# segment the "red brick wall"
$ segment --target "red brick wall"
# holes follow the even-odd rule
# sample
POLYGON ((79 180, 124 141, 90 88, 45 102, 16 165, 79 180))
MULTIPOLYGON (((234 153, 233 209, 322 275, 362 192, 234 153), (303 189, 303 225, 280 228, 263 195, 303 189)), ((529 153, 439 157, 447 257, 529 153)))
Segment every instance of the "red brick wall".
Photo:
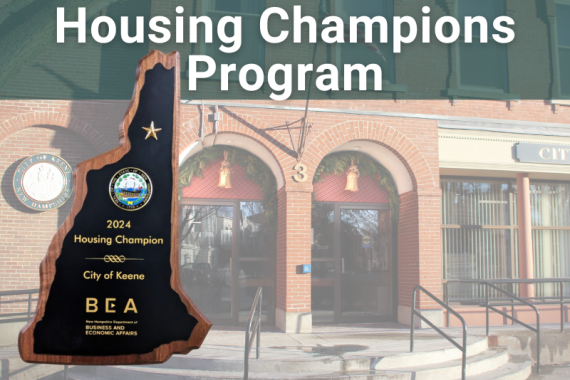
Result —
POLYGON ((51 125, 70 129, 82 136, 101 153, 118 145, 118 127, 128 106, 128 102, 122 101, 69 101, 47 100, 0 100, 0 141, 21 129, 41 125, 51 125))
MULTIPOLYGON (((440 239, 441 231, 440 211, 441 191, 435 188, 432 194, 420 194, 418 198, 418 209, 419 213, 418 218, 420 247, 418 256, 419 262, 419 283, 440 299, 442 298, 442 293, 441 282, 442 276, 441 269, 441 243, 440 239)), ((420 298, 419 308, 441 308, 436 303, 426 296, 420 298)), ((405 301, 400 304, 406 305, 405 301)))
POLYGON ((278 223, 276 244, 277 242, 276 253, 276 307, 285 310, 287 305, 286 299, 287 295, 287 247, 287 194, 284 187, 277 192, 278 200, 278 223))
MULTIPOLYGON (((420 118, 385 117, 339 113, 309 113, 313 126, 308 138, 303 162, 308 168, 309 180, 301 185, 293 180, 295 159, 287 131, 267 131, 268 127, 281 125, 301 117, 302 111, 226 107, 220 107, 219 135, 238 134, 248 137, 266 147, 278 164, 285 179, 285 186, 279 190, 279 224, 277 244, 277 307, 287 311, 310 311, 310 275, 296 275, 296 265, 310 263, 310 204, 314 171, 324 156, 343 143, 356 140, 385 146, 401 159, 412 179, 414 190, 401 195, 401 213, 398 232, 399 296, 401 305, 411 305, 411 289, 417 284, 422 284, 437 295, 441 293, 440 209, 437 121, 420 118)), ((0 136, 3 184, 11 181, 10 167, 21 158, 41 151, 58 154, 58 149, 75 149, 90 156, 117 145, 118 126, 126 108, 126 102, 99 101, 10 101, 0 101, 0 136), (58 126, 50 131, 61 131, 83 143, 59 143, 60 132, 52 136, 43 132, 44 128, 28 128, 47 124, 58 126), (75 148, 87 144, 93 148, 75 148)), ((38 265, 57 226, 65 216, 65 208, 57 212, 29 215, 18 208, 3 189, 0 205, 2 212, 0 242, 0 254, 11 259, 10 269, 16 280, 11 280, 2 272, 0 290, 36 287, 38 265), (32 235, 14 235, 15 225, 32 235)), ((503 101, 461 100, 453 106, 447 101, 364 101, 356 102, 329 100, 312 102, 311 107, 464 116, 542 122, 570 123, 570 110, 565 107, 557 108, 555 113, 550 105, 540 101, 520 101, 510 110, 503 101)), ((201 112, 196 105, 181 106, 181 151, 197 140, 201 112)), ((422 298, 419 304, 422 308, 434 308, 434 304, 422 298)), ((212 134, 212 123, 206 118, 205 135, 212 134)), ((303 102, 290 101, 278 105, 304 106, 303 102)), ((70 163, 75 164, 79 159, 70 158, 70 163)), ((213 111, 206 107, 206 117, 213 111)), ((63 151, 64 157, 75 153, 63 151)), ((297 130, 292 136, 297 141, 297 130)))
MULTIPOLYGON (((310 206, 313 174, 320 161, 333 149, 346 142, 356 140, 385 146, 404 162, 415 188, 401 196, 401 212, 398 232, 399 304, 410 306, 413 285, 422 284, 438 296, 441 292, 440 205, 439 182, 438 131, 436 120, 423 119, 421 115, 473 117, 553 123, 570 123, 570 108, 552 105, 540 100, 513 102, 482 100, 388 100, 338 100, 333 93, 329 99, 311 101, 311 107, 341 110, 361 110, 416 114, 414 118, 373 116, 344 113, 308 113, 313 126, 308 138, 303 163, 307 165, 309 178, 303 185, 293 181, 295 158, 292 144, 286 131, 266 129, 300 119, 303 111, 294 111, 230 107, 220 107, 219 133, 247 136, 263 145, 271 152, 285 179, 285 186, 279 190, 279 224, 277 244, 277 307, 287 311, 310 311, 310 275, 296 275, 296 265, 310 263, 310 206)), ((40 128, 21 129, 46 124, 69 129, 94 147, 89 156, 110 149, 118 144, 117 129, 128 103, 115 101, 0 100, 0 133, 3 197, 0 201, 1 218, 0 255, 10 257, 14 278, 27 277, 30 282, 7 281, 4 275, 0 278, 0 289, 22 288, 37 282, 37 266, 57 225, 65 216, 62 211, 31 216, 18 209, 4 194, 12 165, 24 156, 37 153, 36 149, 52 152, 60 148, 51 145, 55 137, 39 134, 40 128), (31 239, 10 234, 18 220, 20 230, 36 232, 31 239), (27 140, 12 140, 25 135, 27 140)), ((39 77, 46 90, 45 96, 72 96, 74 90, 57 79, 57 74, 89 91, 100 92, 100 46, 87 46, 71 58, 69 45, 48 47, 1 91, 24 94, 39 77), (59 71, 55 61, 63 56, 78 62, 81 69, 68 73, 59 71)), ((442 44, 416 44, 406 45, 398 58, 397 83, 408 85, 411 94, 422 88, 457 88, 457 51, 442 44), (425 62, 430 62, 430 75, 426 75, 425 62)), ((540 76, 549 72, 550 55, 545 23, 534 15, 534 6, 528 2, 508 2, 508 12, 516 11, 518 20, 534 25, 538 34, 524 35, 528 30, 516 29, 520 41, 536 40, 535 50, 529 53, 527 45, 515 41, 509 45, 509 72, 527 80, 509 84, 513 94, 551 80, 540 76), (541 58, 523 66, 517 62, 528 61, 529 56, 541 58)), ((276 48, 266 50, 266 70, 274 63, 290 60, 292 52, 297 63, 311 62, 312 50, 309 45, 297 46, 290 40, 276 48)), ((197 140, 201 114, 197 106, 181 106, 181 151, 197 140)), ((207 54, 200 45, 189 45, 186 34, 184 43, 148 44, 163 51, 180 50, 184 73, 189 54, 207 54)), ((172 0, 152 2, 151 14, 173 17, 177 3, 172 0)), ((432 19, 445 15, 452 1, 425 0, 430 7, 432 19)), ((420 9, 407 2, 395 2, 395 15, 410 14, 420 18, 420 9)), ((204 94, 214 99, 220 94, 218 82, 201 82, 198 88, 211 87, 204 94)), ((257 101, 264 104, 304 107, 304 100, 279 102, 257 101)), ((195 4, 197 13, 201 16, 203 2, 188 1, 184 5, 188 17, 195 4)), ((266 5, 284 7, 291 15, 293 2, 272 0, 266 5)), ((325 63, 326 49, 320 43, 315 66, 325 63)), ((273 21, 269 32, 274 35, 284 28, 285 22, 273 21)), ((317 16, 317 2, 303 8, 303 13, 317 16)), ((247 98, 248 93, 231 81, 230 90, 247 98)), ((422 297, 418 305, 424 308, 436 307, 432 302, 422 297)), ((206 121, 203 135, 213 134, 212 123, 206 121)), ((372 93, 358 93, 362 97, 378 97, 372 93)), ((298 130, 293 130, 293 141, 298 142, 298 130)), ((186 74, 180 86, 187 88, 186 74)), ((205 120, 212 110, 206 106, 205 120)), ((392 98, 391 92, 380 95, 392 98)), ((337 56, 334 46, 330 55, 337 56)), ((266 84, 265 93, 271 92, 266 84)))
POLYGON ((419 242, 417 238, 419 233, 418 228, 418 208, 417 195, 415 191, 410 191, 400 196, 400 216, 398 224, 398 239, 397 246, 398 250, 397 254, 398 260, 398 279, 399 285, 398 290, 399 304, 411 305, 411 297, 414 286, 419 284, 419 275, 420 271, 418 254, 419 250, 419 242))
POLYGON ((276 296, 277 300, 276 304, 278 308, 287 312, 311 312, 311 276, 306 274, 297 274, 297 265, 310 264, 311 260, 311 192, 304 189, 281 189, 278 193, 278 224, 277 247, 277 272, 276 280, 277 289, 276 296))
MULTIPOLYGON (((48 153, 61 156, 73 167, 80 162, 97 155, 95 149, 83 138, 77 134, 59 127, 39 126, 34 128, 24 129, 13 134, 0 143, 0 175, 2 179, 0 201, 1 228, 0 241, 0 290, 7 290, 37 288, 39 284, 39 264, 46 253, 49 244, 56 231, 67 216, 71 208, 73 198, 69 199, 63 206, 55 210, 39 212, 26 208, 17 198, 13 190, 12 181, 15 170, 22 160, 31 155, 42 153, 48 153)), ((10 304, 2 306, 2 313, 10 308, 10 304)))

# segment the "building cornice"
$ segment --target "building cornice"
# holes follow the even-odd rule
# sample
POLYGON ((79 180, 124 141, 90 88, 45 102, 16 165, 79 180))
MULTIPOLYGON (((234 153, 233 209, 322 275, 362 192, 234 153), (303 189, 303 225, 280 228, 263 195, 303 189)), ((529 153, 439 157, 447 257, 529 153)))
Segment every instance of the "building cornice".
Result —
MULTIPOLYGON (((566 136, 570 137, 570 124, 558 123, 549 123, 515 120, 510 120, 467 117, 444 115, 378 111, 347 109, 321 108, 316 108, 310 107, 309 112, 340 114, 364 115, 371 116, 403 118, 433 120, 437 121, 439 129, 476 130, 494 132, 554 136, 566 136)), ((242 108, 265 109, 301 112, 305 111, 305 107, 295 106, 285 106, 272 104, 254 103, 247 103, 220 101, 203 101, 182 100, 180 104, 198 106, 200 105, 211 106, 215 105, 227 107, 242 108)))
POLYGON ((557 142, 549 141, 543 141, 536 139, 530 139, 526 140, 522 139, 506 138, 497 138, 484 136, 466 135, 446 135, 440 133, 439 138, 451 139, 462 140, 467 140, 490 141, 500 142, 517 143, 533 143, 531 144, 540 143, 546 143, 550 145, 567 145, 570 143, 567 141, 555 141, 557 142))
POLYGON ((505 120, 474 118, 459 118, 454 120, 448 119, 438 119, 438 126, 440 129, 459 130, 482 131, 491 132, 546 136, 559 136, 570 137, 570 124, 546 123, 533 122, 517 120, 505 120))

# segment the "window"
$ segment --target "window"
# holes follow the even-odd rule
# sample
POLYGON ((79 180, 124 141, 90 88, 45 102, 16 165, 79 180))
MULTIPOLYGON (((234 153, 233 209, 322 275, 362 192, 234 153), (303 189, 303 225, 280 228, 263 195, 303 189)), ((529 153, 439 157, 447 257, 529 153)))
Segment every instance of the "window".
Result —
POLYGON ((560 3, 556 4, 556 18, 557 40, 557 49, 558 63, 559 79, 560 95, 566 97, 570 97, 570 14, 570 2, 560 3))
POLYGON ((463 20, 467 16, 482 16, 487 20, 488 34, 488 43, 480 43, 481 29, 478 23, 473 24, 473 43, 465 43, 465 28, 462 29, 456 52, 458 59, 458 84, 460 88, 467 89, 497 92, 509 92, 508 83, 507 54, 506 46, 495 42, 491 35, 497 33, 493 26, 493 19, 505 14, 503 1, 491 0, 457 0, 457 7, 456 12, 459 20, 463 20))
MULTIPOLYGON (((530 186, 531 200, 531 212, 534 271, 536 278, 570 277, 570 184, 557 182, 531 182, 530 186)), ((539 284, 537 288, 537 295, 551 296, 558 295, 558 284, 539 284)))
MULTIPOLYGON (((516 181, 512 180, 501 180, 441 178, 442 194, 441 214, 442 226, 442 272, 444 280, 496 279, 519 278, 517 203, 516 181)), ((530 185, 531 200, 532 246, 534 262, 534 278, 543 278, 570 277, 570 183, 556 182, 532 181, 530 185)), ((455 284, 449 286, 449 300, 480 298, 484 296, 481 288, 471 284, 455 284)), ((537 296, 559 296, 559 290, 557 284, 537 284, 536 289, 537 296)), ((518 293, 520 289, 516 286, 506 290, 518 293)), ((566 284, 565 292, 570 290, 570 284, 566 284)))
MULTIPOLYGON (((516 198, 514 181, 506 180, 446 179, 441 178, 442 194, 442 270, 443 280, 516 278, 518 273, 518 262, 516 253, 516 198)), ((449 299, 482 297, 481 289, 471 284, 456 284, 449 287, 449 299)))
MULTIPOLYGON (((366 66, 372 63, 380 65, 384 83, 395 83, 394 58, 392 51, 391 34, 388 43, 380 44, 379 24, 375 23, 373 27, 373 41, 380 49, 386 60, 385 61, 375 52, 367 48, 366 44, 358 43, 348 43, 348 38, 345 36, 345 44, 337 44, 336 53, 336 62, 340 73, 345 64, 355 64, 360 63, 366 66)), ((369 0, 336 0, 336 11, 330 13, 344 19, 345 25, 349 25, 351 15, 352 17, 367 16, 371 18, 375 16, 382 16, 388 21, 388 30, 391 30, 391 26, 393 15, 393 0, 379 0, 372 2, 369 0)), ((370 70, 368 73, 368 88, 373 88, 370 84, 374 82, 373 74, 370 70)), ((364 31, 364 25, 359 23, 359 29, 364 31)))
MULTIPOLYGON (((259 30, 260 16, 266 7, 265 0, 210 0, 207 15, 212 20, 213 32, 212 44, 207 44, 207 55, 211 56, 216 62, 218 69, 214 77, 219 77, 219 67, 223 64, 236 64, 237 71, 230 73, 230 80, 237 80, 239 71, 245 64, 256 64, 265 70, 265 44, 259 30), (239 50, 234 53, 224 53, 218 49, 223 44, 217 35, 217 25, 220 19, 225 16, 242 16, 242 44, 239 50)), ((226 31, 228 35, 232 35, 231 25, 226 25, 226 31)), ((250 71, 251 81, 255 81, 255 74, 250 71)))

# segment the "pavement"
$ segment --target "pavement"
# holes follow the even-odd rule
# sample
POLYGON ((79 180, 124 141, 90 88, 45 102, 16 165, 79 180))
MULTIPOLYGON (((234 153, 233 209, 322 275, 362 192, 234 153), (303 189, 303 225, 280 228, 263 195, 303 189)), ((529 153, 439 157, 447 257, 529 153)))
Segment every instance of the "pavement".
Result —
MULTIPOLYGON (((410 346, 409 335, 410 327, 396 323, 372 323, 370 324, 352 324, 318 325, 313 326, 313 331, 309 334, 286 334, 273 327, 262 328, 261 339, 261 354, 283 357, 299 357, 316 354, 319 349, 324 352, 336 349, 337 354, 355 356, 387 356, 409 352, 410 346)), ((188 354, 197 357, 243 357, 243 349, 245 341, 244 327, 234 328, 216 328, 210 331, 201 348, 188 354)), ((420 352, 452 347, 452 344, 440 336, 434 329, 415 329, 415 351, 420 352)), ((503 326, 491 326, 490 335, 503 336, 530 336, 534 337, 534 333, 520 325, 507 325, 503 326)), ((468 327, 468 343, 486 336, 485 326, 479 327, 468 327)), ((558 335, 560 324, 541 324, 542 336, 551 334, 558 335)), ((462 335, 462 329, 458 327, 441 329, 459 342, 462 335)), ((566 323, 565 327, 566 331, 570 331, 570 323, 566 323)))
POLYGON ((540 374, 533 373, 527 380, 570 380, 570 364, 565 365, 553 366, 542 366, 540 374))
MULTIPOLYGON (((265 359, 269 360, 273 358, 285 360, 311 358, 317 355, 334 355, 346 358, 391 356, 400 353, 406 353, 410 351, 409 327, 395 323, 378 323, 374 324, 342 325, 323 325, 313 326, 312 334, 286 334, 274 328, 262 328, 260 355, 265 359)), ((245 335, 243 328, 226 328, 211 330, 199 350, 192 351, 189 355, 198 358, 243 358, 244 353, 245 335)), ((451 343, 444 339, 435 331, 431 329, 417 329, 415 333, 415 344, 414 351, 418 352, 431 351, 451 347, 451 343)), ((452 328, 447 331, 454 338, 461 338, 461 329, 452 328)), ((480 339, 475 336, 468 336, 468 343, 480 339)))
MULTIPOLYGON (((260 353, 263 360, 314 360, 315 356, 341 356, 346 359, 370 357, 381 357, 407 353, 410 351, 409 327, 395 323, 375 323, 377 324, 339 325, 315 325, 311 334, 286 334, 273 327, 262 327, 260 353)), ((188 357, 197 358, 243 360, 245 336, 244 327, 228 328, 216 328, 211 330, 201 348, 190 353, 188 357)), ((444 339, 434 329, 415 329, 415 352, 424 352, 452 347, 451 343, 444 339)), ((542 366, 540 375, 533 373, 529 379, 536 380, 570 380, 570 364, 542 366)), ((491 335, 521 335, 528 331, 523 326, 495 326, 491 328, 491 335)), ((468 344, 485 337, 485 327, 468 327, 468 344)), ((17 358, 17 347, 0 347, 0 359, 17 358)), ((444 328, 443 330, 459 342, 462 335, 461 328, 444 328)), ((559 325, 540 325, 543 334, 558 332, 559 325)), ((44 378, 43 377, 25 377, 31 380, 44 378)), ((255 358, 255 345, 251 357, 255 358)), ((57 373, 49 378, 56 379, 57 373)), ((566 325, 570 332, 570 324, 566 325)))

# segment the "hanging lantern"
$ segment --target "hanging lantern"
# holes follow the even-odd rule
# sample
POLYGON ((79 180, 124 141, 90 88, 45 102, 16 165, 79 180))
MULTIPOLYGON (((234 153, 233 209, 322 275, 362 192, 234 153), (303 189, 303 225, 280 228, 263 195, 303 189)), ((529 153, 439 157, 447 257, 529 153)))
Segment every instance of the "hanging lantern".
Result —
POLYGON ((354 159, 352 157, 351 160, 351 165, 348 169, 347 173, 347 184, 345 190, 351 191, 354 192, 358 191, 358 179, 360 175, 358 168, 354 163, 354 159))
POLYGON ((230 163, 228 159, 228 152, 224 150, 224 160, 222 163, 221 168, 219 172, 219 182, 218 187, 225 188, 227 189, 232 188, 231 183, 230 176, 231 174, 230 163))

